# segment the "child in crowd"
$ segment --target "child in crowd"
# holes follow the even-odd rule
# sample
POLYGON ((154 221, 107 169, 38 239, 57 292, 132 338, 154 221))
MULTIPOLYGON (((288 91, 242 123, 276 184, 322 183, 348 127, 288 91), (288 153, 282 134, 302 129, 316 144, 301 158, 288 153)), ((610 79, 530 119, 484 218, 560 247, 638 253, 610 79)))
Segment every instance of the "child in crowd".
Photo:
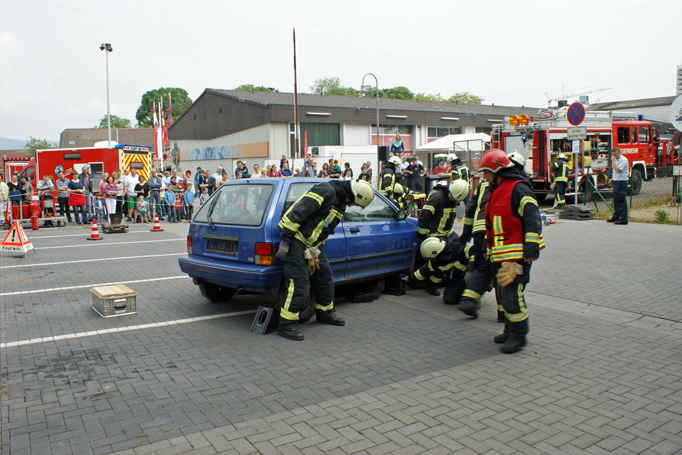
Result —
POLYGON ((343 170, 342 177, 345 180, 352 180, 353 178, 353 172, 351 168, 350 167, 350 163, 346 162, 344 165, 345 169, 343 170))
POLYGON ((199 197, 199 201, 201 206, 203 206, 208 199, 209 197, 208 192, 208 188, 206 187, 204 187, 200 196, 199 197))
POLYGON ((143 223, 147 223, 148 207, 148 202, 144 199, 144 195, 139 195, 138 197, 137 206, 137 210, 139 215, 142 220, 143 223))
MULTIPOLYGON (((171 223, 177 222, 176 216, 174 208, 175 200, 175 192, 170 189, 166 189, 164 200, 166 204, 166 212, 168 215, 168 222, 171 223)), ((207 187, 203 189, 207 192, 207 187)))
POLYGON ((187 221, 191 221, 193 213, 193 205, 195 200, 195 196, 194 192, 192 188, 192 183, 187 183, 187 189, 184 194, 184 217, 187 221))
POLYGON ((93 206, 97 223, 100 224, 103 222, 105 210, 105 206, 104 202, 100 193, 94 193, 96 198, 93 204, 93 206))
POLYGON ((367 170, 366 166, 363 165, 361 168, 361 174, 359 175, 359 179, 361 180, 370 181, 370 177, 368 173, 367 174, 367 170))

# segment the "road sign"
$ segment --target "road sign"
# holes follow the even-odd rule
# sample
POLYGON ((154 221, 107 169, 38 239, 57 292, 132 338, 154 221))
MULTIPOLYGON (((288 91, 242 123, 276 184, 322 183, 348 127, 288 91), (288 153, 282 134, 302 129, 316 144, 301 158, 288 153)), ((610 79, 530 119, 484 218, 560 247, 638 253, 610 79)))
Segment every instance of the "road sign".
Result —
POLYGON ((567 118, 570 124, 574 125, 578 125, 584 121, 585 115, 585 110, 584 106, 580 103, 577 102, 570 105, 567 112, 567 118))
POLYGON ((675 99, 670 108, 669 114, 670 120, 673 126, 678 130, 682 131, 682 95, 675 99))
POLYGON ((576 141, 581 140, 585 140, 586 138, 586 127, 576 127, 570 128, 571 127, 567 128, 567 140, 576 141))

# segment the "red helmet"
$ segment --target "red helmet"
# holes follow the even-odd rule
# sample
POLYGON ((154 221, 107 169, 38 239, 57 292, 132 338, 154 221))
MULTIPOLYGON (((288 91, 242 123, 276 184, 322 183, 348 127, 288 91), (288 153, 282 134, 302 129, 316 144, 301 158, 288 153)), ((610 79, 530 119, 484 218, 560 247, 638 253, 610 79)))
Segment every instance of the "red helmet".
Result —
POLYGON ((492 149, 483 154, 480 160, 478 171, 489 171, 495 174, 502 169, 515 166, 513 164, 505 152, 497 149, 492 149))

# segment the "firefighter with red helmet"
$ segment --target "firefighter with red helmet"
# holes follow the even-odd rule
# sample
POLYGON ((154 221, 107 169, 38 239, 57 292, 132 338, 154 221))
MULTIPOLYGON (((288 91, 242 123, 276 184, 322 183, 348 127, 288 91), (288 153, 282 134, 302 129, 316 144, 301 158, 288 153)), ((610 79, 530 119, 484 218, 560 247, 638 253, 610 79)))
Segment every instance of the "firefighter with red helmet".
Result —
POLYGON ((528 332, 528 315, 524 293, 525 288, 530 279, 530 271, 532 263, 539 258, 540 252, 544 247, 541 218, 537 202, 530 186, 504 152, 500 150, 490 150, 481 157, 479 166, 490 186, 491 191, 485 210, 486 240, 486 253, 494 280, 498 303, 505 313, 505 328, 503 333, 494 338, 495 343, 502 344, 501 353, 513 353, 519 351, 526 345, 526 336, 528 332))

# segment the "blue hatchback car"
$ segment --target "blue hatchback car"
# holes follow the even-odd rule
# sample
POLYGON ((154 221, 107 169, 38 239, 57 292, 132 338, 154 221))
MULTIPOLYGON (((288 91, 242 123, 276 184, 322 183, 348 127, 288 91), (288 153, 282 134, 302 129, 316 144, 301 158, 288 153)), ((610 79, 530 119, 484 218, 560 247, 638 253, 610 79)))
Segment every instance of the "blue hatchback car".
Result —
MULTIPOLYGON (((269 178, 230 181, 219 187, 211 197, 197 212, 190 226, 187 241, 188 254, 178 258, 182 272, 187 273, 200 288, 203 295, 214 302, 225 302, 237 293, 255 293, 264 295, 264 305, 279 308, 285 297, 281 261, 273 256, 278 249, 280 230, 277 226, 282 216, 290 206, 315 184, 329 180, 308 178, 269 178)), ((377 192, 368 208, 348 207, 342 221, 328 238, 324 248, 334 275, 335 285, 349 284, 378 279, 410 270, 414 265, 414 259, 418 244, 416 219, 410 218, 377 192)), ((305 310, 299 315, 302 322, 314 315, 314 295, 311 295, 305 310)))

